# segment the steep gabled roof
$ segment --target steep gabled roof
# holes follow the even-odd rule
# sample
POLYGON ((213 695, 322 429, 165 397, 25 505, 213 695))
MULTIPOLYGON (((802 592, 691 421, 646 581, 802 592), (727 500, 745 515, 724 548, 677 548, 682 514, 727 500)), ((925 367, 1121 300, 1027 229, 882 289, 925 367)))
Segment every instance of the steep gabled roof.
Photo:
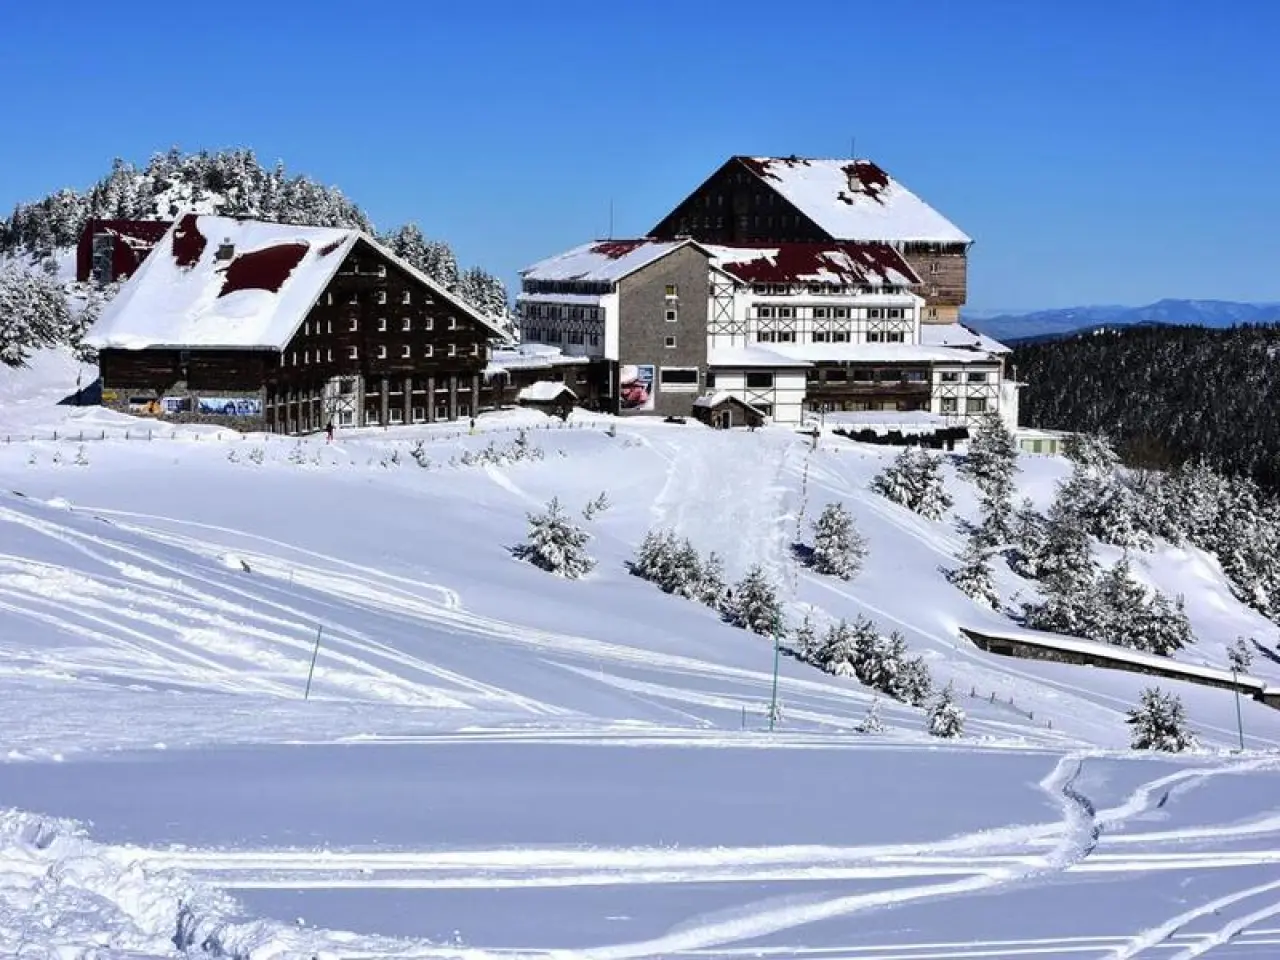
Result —
POLYGON ((787 243, 772 245, 706 245, 718 266, 731 275, 747 283, 819 283, 845 285, 886 285, 909 286, 920 284, 920 279, 897 250, 885 243, 787 243))
POLYGON ((506 334, 491 320, 358 230, 281 224, 237 218, 186 214, 178 219, 105 309, 85 340, 96 348, 142 349, 160 347, 206 349, 284 349, 356 243, 364 243, 492 333, 505 338, 506 334), (224 242, 233 246, 232 258, 220 261, 217 253, 224 242))
POLYGON ((947 219, 869 160, 799 158, 735 157, 737 161, 834 239, 848 241, 968 243, 972 240, 947 219))
POLYGON ((684 246, 693 246, 707 254, 707 249, 691 240, 667 241, 642 238, 638 239, 592 241, 536 263, 520 272, 524 279, 548 281, 608 283, 616 282, 684 246))

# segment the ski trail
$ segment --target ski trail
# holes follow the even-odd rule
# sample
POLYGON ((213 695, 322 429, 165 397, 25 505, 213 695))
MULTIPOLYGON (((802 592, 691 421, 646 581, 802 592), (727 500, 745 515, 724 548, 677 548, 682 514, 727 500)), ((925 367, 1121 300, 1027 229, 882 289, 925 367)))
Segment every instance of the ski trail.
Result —
MULTIPOLYGON (((1109 954, 1110 960, 1128 960, 1150 949, 1158 948, 1184 927, 1198 919, 1218 912, 1241 901, 1280 889, 1280 881, 1273 881, 1243 890, 1221 897, 1173 917, 1159 926, 1135 936, 1128 943, 1109 954)), ((1236 933, 1259 921, 1280 913, 1280 904, 1274 904, 1226 926, 1216 934, 1210 936, 1203 949, 1199 945, 1179 954, 1178 958, 1190 958, 1202 955, 1214 946, 1220 945, 1236 933)))

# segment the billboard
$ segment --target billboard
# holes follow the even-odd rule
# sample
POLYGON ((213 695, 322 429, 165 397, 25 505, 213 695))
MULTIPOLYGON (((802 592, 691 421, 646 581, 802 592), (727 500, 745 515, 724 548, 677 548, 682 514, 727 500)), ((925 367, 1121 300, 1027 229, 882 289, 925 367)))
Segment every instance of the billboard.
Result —
POLYGON ((197 412, 203 415, 228 416, 239 416, 243 417, 258 416, 262 415, 262 403, 258 397, 240 397, 236 398, 220 397, 200 397, 197 402, 197 412))
POLYGON ((655 403, 654 389, 656 369, 655 365, 642 365, 626 364, 619 367, 619 404, 621 410, 636 412, 653 411, 655 403))

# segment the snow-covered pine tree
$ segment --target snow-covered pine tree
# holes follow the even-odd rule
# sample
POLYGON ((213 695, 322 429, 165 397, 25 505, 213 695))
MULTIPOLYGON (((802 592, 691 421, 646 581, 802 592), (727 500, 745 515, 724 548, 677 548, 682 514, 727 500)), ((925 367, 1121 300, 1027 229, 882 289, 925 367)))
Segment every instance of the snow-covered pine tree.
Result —
POLYGON ((580 579, 594 568, 595 561, 588 555, 586 547, 591 535, 573 524, 563 510, 557 498, 552 498, 542 514, 529 514, 527 542, 516 548, 516 555, 547 571, 569 579, 580 579))
POLYGON ((952 505, 952 499, 945 489, 940 470, 940 461, 920 448, 908 447, 903 450, 896 459, 871 481, 871 489, 892 501, 929 519, 939 520, 952 505))
POLYGON ((958 473, 972 481, 988 502, 994 519, 1002 534, 1001 539, 1008 539, 1009 524, 1013 509, 1014 478, 1018 470, 1016 441, 998 414, 991 412, 981 418, 969 441, 966 455, 959 464, 958 473))
POLYGON ((1180 698, 1171 693, 1166 694, 1157 687, 1144 689, 1141 694, 1139 706, 1129 711, 1127 722, 1131 727, 1131 747, 1136 750, 1150 750, 1170 752, 1179 752, 1196 747, 1196 739, 1187 726, 1184 709, 1180 698))
POLYGON ((853 728, 858 734, 873 735, 883 733, 884 725, 880 713, 879 698, 874 698, 864 718, 853 728))
POLYGON ((1088 534, 1106 543, 1127 548, 1149 549, 1152 543, 1144 525, 1143 512, 1134 493, 1116 471, 1101 472, 1077 463, 1073 468, 1070 478, 1059 486, 1053 510, 1088 534))
POLYGON ((674 534, 668 530, 650 530, 643 539, 630 566, 631 572, 635 575, 652 582, 658 582, 664 579, 676 548, 674 534))
POLYGON ((975 528, 975 533, 968 538, 965 550, 961 557, 959 566, 947 572, 947 579, 963 593, 978 603, 992 609, 999 609, 1000 599, 993 582, 988 550, 981 542, 982 528, 975 528))
POLYGON ((1238 637, 1234 643, 1226 649, 1229 669, 1240 674, 1247 674, 1252 666, 1254 653, 1251 644, 1243 637, 1238 637))
POLYGON ((950 683, 942 689, 930 706, 927 717, 928 721, 928 732, 933 736, 943 738, 956 738, 962 735, 966 714, 955 701, 952 685, 950 683))
POLYGON ((1030 579, 1038 579, 1041 575, 1041 561, 1046 551, 1048 538, 1048 522, 1034 507, 1030 500, 1024 499, 1013 515, 1011 526, 1011 541, 1013 548, 1007 554, 1009 564, 1016 573, 1030 579))
POLYGON ((814 540, 812 555, 812 565, 818 572, 849 580, 859 572, 867 551, 866 542, 854 524, 852 516, 844 506, 836 501, 827 505, 813 524, 814 540))
POLYGON ((0 270, 0 363, 9 366, 23 366, 35 351, 67 341, 74 327, 64 292, 54 279, 42 274, 0 270))
POLYGON ((678 546, 669 569, 669 579, 661 585, 665 591, 687 599, 697 599, 701 590, 703 573, 701 558, 689 539, 685 538, 678 546))
POLYGON ((719 611, 723 608, 726 588, 723 564, 720 556, 712 550, 701 564, 701 574, 695 599, 707 606, 719 611))
POLYGON ((857 654, 857 637, 846 621, 842 619, 838 623, 830 624, 825 632, 815 658, 814 663, 826 672, 838 676, 857 676, 855 665, 857 654))
POLYGON ((418 270, 431 276, 427 254, 428 241, 417 224, 411 222, 380 236, 378 240, 394 254, 418 270))
POLYGON ((809 663, 815 663, 822 645, 819 639, 810 615, 806 613, 791 637, 790 643, 791 649, 795 656, 802 661, 809 663))
POLYGON ((1097 477, 1109 476, 1114 473, 1119 464, 1119 458, 1107 436, 1102 433, 1073 433, 1066 437, 1063 444, 1063 452, 1065 457, 1081 467, 1087 472, 1097 477))
POLYGON ((725 614, 726 618, 730 623, 761 635, 770 636, 782 628, 782 611, 776 588, 768 579, 759 565, 750 568, 746 574, 733 588, 733 598, 725 614))

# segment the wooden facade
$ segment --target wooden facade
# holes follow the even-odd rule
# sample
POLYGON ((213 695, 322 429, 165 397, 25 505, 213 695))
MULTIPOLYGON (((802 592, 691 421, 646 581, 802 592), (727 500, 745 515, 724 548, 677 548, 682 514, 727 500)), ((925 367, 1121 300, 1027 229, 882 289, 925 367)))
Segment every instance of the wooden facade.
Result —
POLYGON ((103 349, 99 357, 105 395, 152 392, 158 397, 192 397, 192 419, 199 419, 200 394, 257 396, 261 409, 261 426, 274 432, 295 433, 321 429, 332 419, 336 425, 357 426, 464 419, 481 409, 481 374, 487 363, 489 339, 495 334, 465 310, 398 265, 373 244, 358 240, 283 349, 202 349, 180 345, 140 350, 103 349))
MULTIPOLYGON (((656 225, 650 233, 654 238, 671 240, 687 236, 704 243, 734 245, 762 245, 793 242, 876 241, 884 238, 870 237, 833 237, 751 170, 741 157, 730 159, 656 225)), ((927 323, 953 323, 959 320, 959 309, 967 300, 967 243, 906 242, 893 244, 921 279, 920 286, 912 290, 927 301, 921 319, 927 323)))
POLYGON ((926 411, 930 409, 932 389, 930 368, 926 365, 902 367, 838 364, 820 364, 806 371, 806 407, 812 411, 868 411, 873 410, 926 411))

